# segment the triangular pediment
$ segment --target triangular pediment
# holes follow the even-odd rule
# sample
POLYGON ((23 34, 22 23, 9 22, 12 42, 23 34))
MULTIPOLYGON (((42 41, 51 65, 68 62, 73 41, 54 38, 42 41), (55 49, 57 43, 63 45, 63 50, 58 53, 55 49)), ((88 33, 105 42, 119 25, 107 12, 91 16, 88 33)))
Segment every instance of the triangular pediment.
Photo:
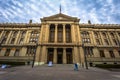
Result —
POLYGON ((61 13, 47 17, 42 18, 41 21, 78 21, 80 20, 76 17, 72 17, 61 13))

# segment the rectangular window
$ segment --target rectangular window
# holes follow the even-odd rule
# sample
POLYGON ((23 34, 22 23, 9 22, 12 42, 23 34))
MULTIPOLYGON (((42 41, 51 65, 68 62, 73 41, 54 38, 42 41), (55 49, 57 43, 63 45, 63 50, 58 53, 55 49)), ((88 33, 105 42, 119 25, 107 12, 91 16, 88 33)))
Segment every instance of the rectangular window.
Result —
POLYGON ((7 49, 5 55, 3 56, 9 56, 10 52, 10 49, 7 49))
POLYGON ((115 56, 113 52, 114 51, 109 51, 110 56, 111 58, 115 58, 115 56))
POLYGON ((19 56, 19 50, 17 48, 14 54, 14 56, 19 56))
POLYGON ((99 39, 96 39, 97 46, 98 45, 100 45, 100 43, 99 39))
POLYGON ((109 43, 107 39, 104 39, 105 45, 109 45, 109 43))
POLYGON ((100 57, 105 57, 104 51, 102 50, 98 51, 100 52, 100 57))

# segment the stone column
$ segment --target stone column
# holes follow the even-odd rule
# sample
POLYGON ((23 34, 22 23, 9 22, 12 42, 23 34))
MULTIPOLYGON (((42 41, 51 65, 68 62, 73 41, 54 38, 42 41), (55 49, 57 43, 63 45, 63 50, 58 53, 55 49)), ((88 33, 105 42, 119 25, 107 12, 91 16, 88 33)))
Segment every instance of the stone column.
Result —
POLYGON ((17 44, 20 38, 20 30, 16 36, 15 43, 13 44, 17 44))
POLYGON ((63 64, 66 64, 67 63, 66 58, 66 48, 63 48, 63 64))
POLYGON ((66 43, 66 31, 65 24, 63 24, 63 43, 66 43))
POLYGON ((56 65, 57 61, 57 48, 54 48, 54 52, 53 63, 55 63, 56 65))
POLYGON ((31 34, 32 31, 29 31, 27 37, 26 43, 29 43, 30 38, 31 34))
POLYGON ((74 60, 75 58, 74 62, 76 63, 80 63, 79 60, 78 51, 77 47, 74 47, 74 54, 73 52, 74 56, 74 60))
POLYGON ((72 42, 75 43, 75 34, 74 25, 71 25, 71 30, 72 42))
POLYGON ((27 43, 27 42, 29 31, 26 31, 26 33, 25 38, 23 43, 27 43))
POLYGON ((44 46, 42 47, 42 51, 41 55, 42 53, 41 58, 41 64, 45 64, 46 62, 46 57, 47 55, 46 50, 46 46, 44 46))
MULTIPOLYGON (((0 39, 2 39, 2 38, 4 35, 4 31, 2 31, 0 35, 0 39)), ((0 41, 1 41, 2 40, 0 40, 0 41)))
POLYGON ((112 46, 113 45, 114 45, 113 39, 112 38, 110 34, 110 32, 107 32, 109 40, 112 46))
POLYGON ((106 49, 104 49, 105 56, 106 58, 110 58, 110 55, 108 50, 106 49))
POLYGON ((89 31, 90 40, 91 44, 95 43, 92 41, 94 41, 92 33, 92 31, 89 31))
POLYGON ((12 32, 14 31, 10 31, 10 32, 7 38, 6 43, 7 44, 9 44, 9 42, 11 38, 12 32))
POLYGON ((16 49, 14 48, 13 47, 10 51, 9 57, 10 56, 14 56, 15 54, 16 49))
POLYGON ((120 56, 117 50, 115 49, 114 48, 113 52, 115 56, 115 58, 120 58, 120 56))
POLYGON ((57 37, 58 29, 57 24, 55 24, 55 43, 57 43, 57 37))
POLYGON ((81 62, 81 65, 84 66, 85 59, 83 58, 85 58, 84 51, 82 47, 78 47, 81 49, 79 49, 81 62))
POLYGON ((45 27, 46 28, 45 31, 45 43, 47 43, 49 38, 49 25, 47 23, 45 27))
POLYGON ((41 46, 38 46, 36 50, 35 61, 35 65, 39 65, 40 57, 41 52, 40 54, 40 52, 41 46))
POLYGON ((6 48, 2 48, 1 51, 0 56, 4 56, 6 52, 6 48))
POLYGON ((120 37, 116 31, 115 33, 118 40, 120 46, 120 37))
POLYGON ((94 33, 95 32, 91 31, 91 36, 93 37, 91 37, 93 41, 93 44, 96 45, 97 45, 94 33))
POLYGON ((94 46, 93 51, 94 57, 97 57, 95 58, 100 57, 100 54, 96 46, 95 48, 94 46))
POLYGON ((42 37, 43 32, 42 34, 43 30, 43 26, 41 24, 41 30, 39 36, 39 41, 37 42, 42 43, 42 39, 43 35, 42 37))
POLYGON ((81 43, 82 43, 81 40, 82 40, 80 36, 82 36, 80 34, 80 30, 79 25, 75 26, 77 27, 77 31, 78 37, 77 35, 78 39, 78 42, 81 43))
POLYGON ((28 47, 22 47, 20 52, 20 56, 26 56, 27 48, 28 47))

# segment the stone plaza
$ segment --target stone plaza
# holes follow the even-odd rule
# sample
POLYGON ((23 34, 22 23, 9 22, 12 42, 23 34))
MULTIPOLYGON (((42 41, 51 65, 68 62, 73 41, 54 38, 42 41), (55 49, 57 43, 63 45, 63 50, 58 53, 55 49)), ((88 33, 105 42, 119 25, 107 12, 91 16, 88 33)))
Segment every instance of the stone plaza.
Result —
POLYGON ((30 66, 21 66, 8 68, 4 69, 0 69, 0 80, 120 80, 120 71, 111 71, 107 70, 94 67, 89 67, 89 69, 88 70, 82 67, 79 67, 79 71, 74 71, 74 65, 72 64, 64 64, 66 65, 62 64, 63 65, 59 64, 55 64, 51 67, 47 67, 49 66, 45 64, 46 65, 38 66, 34 66, 33 68, 30 66))

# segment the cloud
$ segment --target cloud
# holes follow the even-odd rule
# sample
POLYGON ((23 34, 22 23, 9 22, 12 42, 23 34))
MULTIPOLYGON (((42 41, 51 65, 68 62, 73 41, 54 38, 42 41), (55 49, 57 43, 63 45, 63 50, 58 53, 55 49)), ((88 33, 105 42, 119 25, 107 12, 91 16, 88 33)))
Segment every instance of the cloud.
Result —
POLYGON ((62 13, 64 13, 64 14, 80 18, 81 19, 80 23, 87 23, 88 19, 89 21, 90 19, 93 24, 100 23, 116 24, 120 24, 120 13, 119 9, 120 5, 119 6, 120 0, 28 0, 0 0, 0 22, 14 22, 19 23, 23 22, 24 23, 28 23, 31 18, 33 21, 34 22, 40 22, 40 18, 50 16, 59 13, 59 7, 61 3, 62 9, 62 13))

